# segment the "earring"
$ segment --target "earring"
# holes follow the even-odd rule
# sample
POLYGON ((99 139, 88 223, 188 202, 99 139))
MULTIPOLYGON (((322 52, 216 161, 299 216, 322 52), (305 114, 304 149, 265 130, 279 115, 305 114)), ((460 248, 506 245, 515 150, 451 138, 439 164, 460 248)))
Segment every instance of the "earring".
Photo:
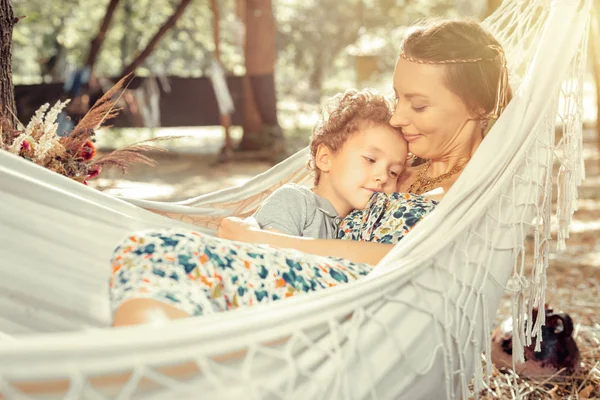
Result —
POLYGON ((489 119, 484 119, 486 120, 483 120, 481 124, 482 128, 482 131, 486 131, 489 125, 489 119))

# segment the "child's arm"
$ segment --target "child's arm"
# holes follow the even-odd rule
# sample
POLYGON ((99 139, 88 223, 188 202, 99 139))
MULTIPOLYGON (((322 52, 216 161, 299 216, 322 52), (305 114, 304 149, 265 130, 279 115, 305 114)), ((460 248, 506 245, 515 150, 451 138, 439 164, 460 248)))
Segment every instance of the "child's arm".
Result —
POLYGON ((347 240, 327 239, 317 239, 302 237, 295 237, 284 234, 262 230, 247 221, 234 217, 223 219, 219 228, 218 236, 226 239, 252 243, 263 243, 282 248, 292 248, 303 252, 322 256, 337 257, 341 257, 357 263, 364 263, 375 265, 392 249, 393 245, 380 243, 347 240))

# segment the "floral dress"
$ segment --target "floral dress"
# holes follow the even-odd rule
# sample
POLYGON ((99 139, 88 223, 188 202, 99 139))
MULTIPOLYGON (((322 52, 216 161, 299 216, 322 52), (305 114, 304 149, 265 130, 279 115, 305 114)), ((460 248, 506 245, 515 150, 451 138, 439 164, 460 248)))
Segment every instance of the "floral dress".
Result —
MULTIPOLYGON (((293 249, 277 248, 263 244, 253 244, 226 240, 183 229, 161 229, 136 232, 127 238, 116 248, 112 260, 112 273, 110 281, 111 306, 114 312, 124 301, 136 298, 151 298, 173 306, 191 315, 208 314, 256 304, 274 301, 301 293, 307 293, 354 281, 366 275, 373 269, 372 265, 352 262, 342 258, 311 255, 293 249)), ((422 196, 402 193, 387 194, 375 193, 364 210, 355 210, 346 217, 340 227, 339 239, 369 241, 394 244, 400 240, 424 217, 434 209, 437 203, 422 196)))

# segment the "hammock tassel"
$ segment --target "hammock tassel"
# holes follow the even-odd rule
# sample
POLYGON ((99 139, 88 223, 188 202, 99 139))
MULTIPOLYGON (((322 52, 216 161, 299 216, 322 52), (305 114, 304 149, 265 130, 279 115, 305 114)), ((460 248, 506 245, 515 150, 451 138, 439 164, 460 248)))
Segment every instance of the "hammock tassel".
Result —
POLYGON ((508 284, 508 290, 512 292, 512 309, 513 331, 512 344, 513 358, 513 368, 514 370, 515 364, 524 362, 524 347, 528 335, 525 334, 525 326, 524 322, 525 318, 525 313, 524 292, 526 285, 526 280, 522 276, 514 274, 508 284))

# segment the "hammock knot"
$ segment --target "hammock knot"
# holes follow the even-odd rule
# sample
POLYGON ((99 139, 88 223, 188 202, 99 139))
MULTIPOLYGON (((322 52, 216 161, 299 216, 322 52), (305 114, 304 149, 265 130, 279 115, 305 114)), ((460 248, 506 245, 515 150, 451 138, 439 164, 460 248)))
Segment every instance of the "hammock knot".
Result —
POLYGON ((511 277, 507 283, 506 290, 513 293, 517 293, 525 291, 529 286, 529 281, 525 276, 514 273, 511 277))

